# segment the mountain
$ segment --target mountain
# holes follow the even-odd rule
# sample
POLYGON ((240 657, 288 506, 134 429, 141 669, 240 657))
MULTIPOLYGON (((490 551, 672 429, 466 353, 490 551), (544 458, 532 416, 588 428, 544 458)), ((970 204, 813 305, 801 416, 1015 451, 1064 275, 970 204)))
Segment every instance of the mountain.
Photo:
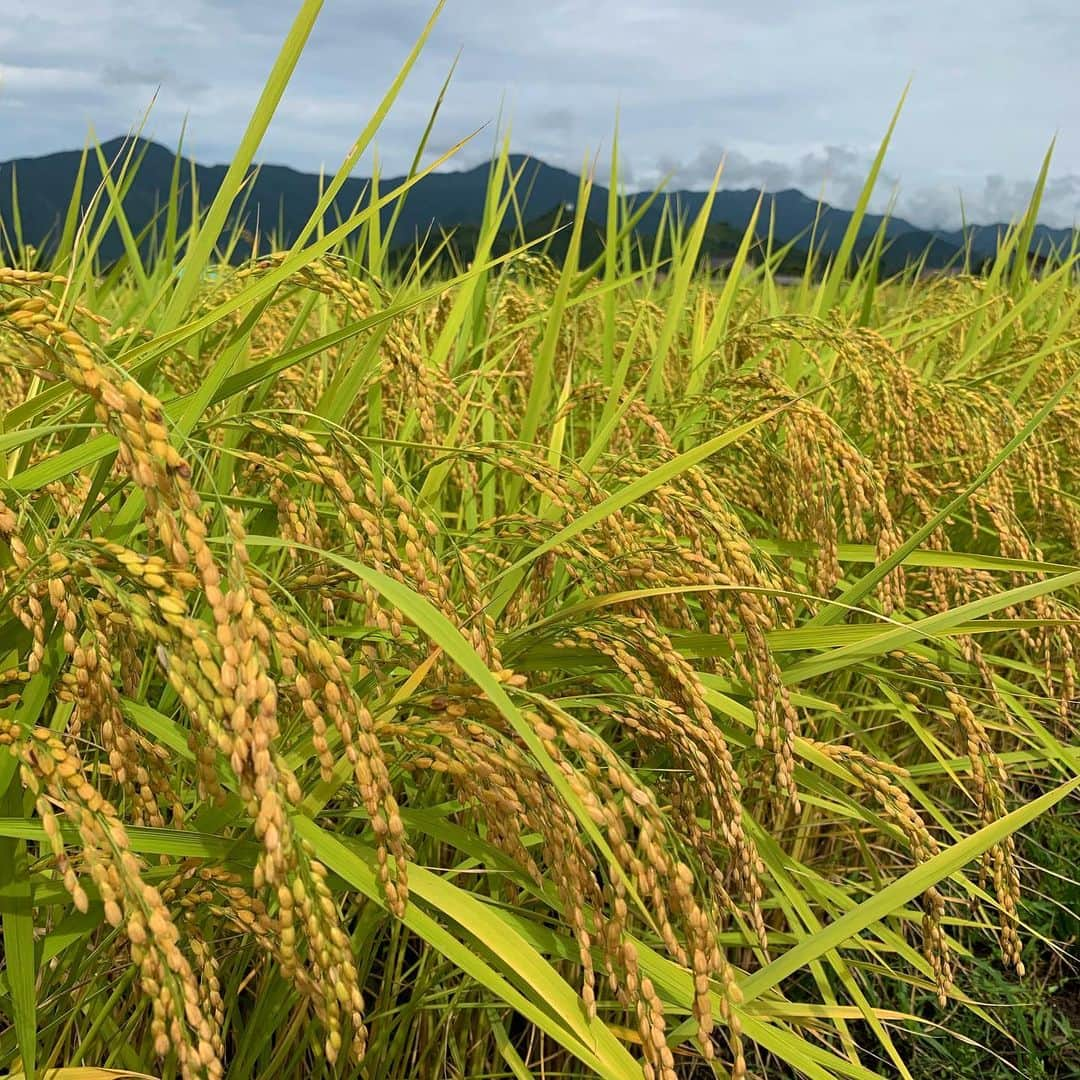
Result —
MULTIPOLYGON (((1065 253, 1069 250, 1074 238, 1074 229, 1066 227, 1056 228, 1037 223, 1032 240, 1032 250, 1046 256, 1052 248, 1065 253)), ((966 234, 970 239, 972 251, 981 256, 993 256, 996 252, 999 240, 1003 238, 1008 226, 1002 223, 990 225, 972 225, 967 227, 966 234)), ((939 230, 935 234, 945 242, 958 246, 964 244, 965 230, 939 230)))
MULTIPOLYGON (((0 215, 10 236, 16 220, 12 204, 13 179, 17 182, 19 223, 24 242, 41 247, 60 234, 82 155, 77 150, 0 163, 0 215)), ((461 244, 481 222, 488 179, 487 164, 464 171, 431 173, 409 190, 392 238, 393 245, 411 245, 428 234, 459 227, 461 244)), ((320 177, 282 166, 263 165, 256 176, 245 207, 245 226, 290 242, 317 205, 320 177)), ((852 213, 815 201, 796 189, 767 194, 758 231, 766 229, 772 214, 775 239, 781 244, 793 241, 804 251, 813 232, 816 249, 829 256, 837 251, 852 213)), ((160 144, 140 139, 137 151, 143 157, 124 200, 125 213, 136 236, 147 227, 167 201, 175 155, 160 144)), ((578 193, 578 176, 528 156, 511 155, 511 168, 523 170, 519 190, 528 194, 525 216, 533 236, 557 208, 573 205, 578 193)), ((964 237, 961 232, 929 232, 897 217, 886 223, 887 252, 883 261, 886 272, 898 270, 930 249, 927 265, 936 269, 959 261, 964 237)), ((734 251, 760 194, 750 189, 717 191, 710 217, 709 257, 719 261, 734 251)), ((185 159, 180 175, 186 186, 194 176, 203 206, 210 202, 226 174, 226 165, 198 165, 185 159)), ((345 182, 328 215, 329 225, 346 216, 363 200, 370 181, 355 176, 345 182)), ((1000 224, 972 229, 973 251, 980 256, 993 255, 1000 224)), ((697 214, 707 194, 701 191, 675 191, 668 194, 683 214, 697 214)), ((586 212, 589 220, 603 226, 609 193, 594 185, 586 212)), ((643 238, 654 236, 662 224, 659 199, 645 213, 636 231, 643 238)), ((877 215, 866 215, 858 235, 856 254, 866 249, 883 219, 877 215)), ((102 180, 95 155, 89 156, 83 185, 84 203, 102 180)), ((102 244, 101 253, 106 262, 120 257, 124 248, 115 227, 102 244)), ((1068 243, 1069 230, 1038 228, 1034 243, 1068 243)), ((107 161, 123 153, 124 140, 114 138, 101 147, 107 161)), ((182 230, 190 223, 190 198, 182 201, 179 224, 182 230)), ((405 178, 383 178, 379 189, 385 194, 405 178)), ((628 196, 631 207, 640 206, 647 196, 642 194, 628 196)), ((390 208, 381 213, 383 224, 389 226, 390 208)))

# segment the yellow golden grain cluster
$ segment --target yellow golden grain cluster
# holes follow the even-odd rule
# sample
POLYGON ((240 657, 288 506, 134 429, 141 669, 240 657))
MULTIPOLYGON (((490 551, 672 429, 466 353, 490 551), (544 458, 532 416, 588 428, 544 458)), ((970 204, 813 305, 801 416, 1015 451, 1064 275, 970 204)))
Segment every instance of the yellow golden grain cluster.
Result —
MULTIPOLYGON (((837 318, 768 315, 750 298, 710 362, 706 397, 645 400, 597 379, 604 298, 583 298, 563 327, 550 378, 568 391, 546 421, 562 443, 520 444, 538 344, 537 317, 549 307, 558 272, 536 259, 499 283, 489 357, 427 362, 452 308, 447 296, 383 321, 281 373, 250 408, 213 402, 187 437, 177 435, 175 402, 195 390, 242 320, 235 312, 194 347, 167 351, 146 384, 122 362, 129 331, 63 299, 63 277, 0 269, 0 399, 8 411, 57 385, 67 392, 43 404, 35 424, 77 419, 113 448, 83 462, 54 437, 17 449, 18 469, 67 462, 39 484, 0 486, 0 596, 19 631, 1 655, 0 742, 12 751, 47 838, 50 865, 80 912, 100 903, 103 925, 120 930, 150 1011, 151 1044, 187 1077, 223 1075, 229 1059, 221 972, 229 934, 252 942, 318 1018, 326 1061, 363 1061, 369 1040, 365 986, 339 886, 296 827, 296 816, 325 809, 360 815, 388 919, 406 915, 417 841, 407 814, 430 798, 516 868, 521 881, 507 894, 538 902, 574 943, 570 956, 586 1016, 629 1017, 647 1077, 675 1080, 671 1006, 640 960, 645 939, 687 974, 699 1051, 712 1060, 723 1037, 731 1076, 747 1075, 739 978, 782 951, 795 919, 755 836, 762 829, 791 858, 857 863, 869 829, 899 870, 931 860, 949 841, 942 819, 964 831, 1000 821, 1014 799, 1004 754, 1029 738, 1006 718, 1017 695, 1064 740, 1075 737, 1077 620, 1069 598, 1045 591, 1003 609, 1018 630, 957 636, 955 653, 895 649, 868 668, 794 687, 782 641, 827 608, 852 579, 852 544, 885 561, 939 508, 978 476, 1077 364, 1075 352, 1051 357, 1019 397, 977 369, 948 374, 963 357, 974 279, 937 283, 916 296, 921 318, 957 313, 932 350, 837 318), (936 755, 965 757, 968 767, 917 796, 908 769, 927 748, 909 741, 893 761, 860 740, 864 706, 892 672, 936 755), (187 831, 213 806, 231 810, 221 833, 258 849, 248 868, 162 855, 158 864, 133 852, 128 828, 187 831), (509 697, 548 761, 541 760, 507 713, 378 581, 403 586, 458 635, 509 697), (338 424, 320 418, 317 407, 356 349, 372 348, 368 375, 338 424), (703 460, 645 484, 689 447, 755 418, 746 435, 703 460), (837 818, 807 776, 820 760, 867 818, 837 818), (138 721, 131 703, 157 702, 186 742, 188 758, 138 721), (25 725, 19 706, 31 679, 48 684, 41 717, 25 725), (607 497, 638 483, 640 494, 574 530, 607 497), (584 469, 578 463, 602 427, 606 444, 584 469), (581 807, 604 844, 582 828, 581 807), (814 701, 836 694, 834 712, 814 701)), ((929 616, 1051 575, 1017 568, 1080 542, 1078 408, 1074 393, 923 545, 928 552, 979 551, 1011 562, 1006 576, 945 558, 896 566, 851 617, 851 626, 929 616)), ((252 331, 244 361, 252 364, 317 337, 321 327, 371 319, 388 301, 340 260, 325 259, 295 274, 252 331)), ((1007 835, 981 857, 1005 963, 1022 975, 1017 844, 1007 835)), ((627 290, 615 323, 626 387, 640 386, 665 311, 653 298, 627 290)), ((923 892, 922 942, 934 991, 944 1005, 958 976, 947 884, 923 892)), ((284 260, 272 255, 205 288, 202 315, 284 260)), ((678 387, 687 344, 677 340, 665 387, 678 387)), ((1017 336, 1015 358, 1032 357, 1043 343, 1017 336)))

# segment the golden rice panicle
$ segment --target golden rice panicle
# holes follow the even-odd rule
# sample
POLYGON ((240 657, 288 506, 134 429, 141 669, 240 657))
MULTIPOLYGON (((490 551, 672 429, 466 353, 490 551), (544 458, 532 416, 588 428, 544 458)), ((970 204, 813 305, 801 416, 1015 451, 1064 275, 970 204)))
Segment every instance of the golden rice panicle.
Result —
MULTIPOLYGON (((897 781, 910 775, 899 766, 873 757, 855 748, 841 744, 828 744, 813 742, 816 750, 845 766, 853 780, 875 799, 887 823, 897 829, 904 838, 916 863, 923 863, 938 853, 940 846, 921 816, 915 809, 908 794, 897 781)), ((954 964, 943 927, 944 899, 937 887, 931 887, 923 895, 923 950, 935 976, 939 1004, 944 1008, 954 981, 954 964)))
MULTIPOLYGON (((952 677, 938 666, 923 658, 901 653, 894 657, 918 672, 930 676, 945 698, 946 710, 964 746, 971 771, 971 796, 978 812, 981 827, 992 824, 1009 813, 1005 791, 1009 773, 992 743, 988 729, 978 718, 967 698, 959 692, 952 677)), ((1004 963, 1023 976, 1025 968, 1021 957, 1022 947, 1018 932, 1019 923, 1020 881, 1014 837, 1010 834, 983 854, 980 861, 980 885, 992 881, 997 904, 1000 946, 1004 963)))
POLYGON ((275 951, 283 973, 309 1000, 326 1029, 325 1053, 335 1061, 347 1037, 346 1022, 353 1032, 351 1052, 362 1057, 366 1041, 358 979, 336 907, 325 894, 320 866, 294 835, 285 808, 302 797, 295 780, 278 756, 277 690, 267 668, 272 635, 256 609, 265 598, 251 576, 239 514, 228 513, 232 558, 227 581, 205 556, 205 534, 194 514, 187 517, 186 539, 199 554, 195 559, 214 625, 212 638, 200 633, 201 624, 183 618, 184 648, 170 659, 170 679, 230 762, 261 847, 253 878, 255 887, 275 898, 280 910, 275 951), (182 661, 188 649, 195 663, 182 661), (209 695, 211 708, 199 703, 209 695))
POLYGON ((143 879, 143 865, 131 850, 126 832, 114 809, 89 781, 76 749, 45 727, 25 732, 9 720, 0 719, 0 745, 6 745, 19 761, 23 785, 36 797, 38 812, 65 885, 80 912, 88 909, 89 899, 67 857, 55 807, 78 832, 81 859, 102 902, 105 920, 114 928, 123 928, 129 941, 132 960, 139 970, 140 984, 152 1007, 151 1031, 156 1054, 174 1052, 184 1079, 223 1077, 219 1031, 201 1008, 202 996, 196 974, 180 946, 178 930, 158 890, 143 879))
MULTIPOLYGON (((358 792, 369 814, 375 835, 379 878, 390 909, 399 916, 403 915, 408 893, 407 860, 409 853, 404 827, 391 782, 387 762, 378 737, 372 714, 346 679, 352 670, 338 643, 332 640, 323 641, 309 633, 305 642, 294 651, 297 658, 304 656, 321 698, 321 706, 340 735, 346 757, 351 765, 358 792)), ((300 674, 295 682, 299 693, 311 689, 313 685, 300 674)), ((293 648, 298 643, 297 626, 293 626, 288 637, 293 648)), ((309 716, 313 711, 304 707, 309 716)))
POLYGON ((34 676, 41 668, 45 653, 45 609, 42 601, 48 594, 46 585, 30 576, 34 565, 29 549, 17 530, 18 520, 15 513, 0 499, 0 537, 5 541, 10 552, 15 574, 9 571, 0 570, 0 582, 9 592, 8 603, 12 613, 31 635, 32 641, 26 664, 27 673, 34 676), (25 583, 22 588, 12 588, 14 576, 19 575, 25 583))
POLYGON ((539 886, 551 877, 561 897, 577 941, 583 969, 583 996, 588 1010, 594 1010, 594 981, 591 950, 592 937, 585 916, 587 906, 601 912, 606 904, 596 877, 596 859, 583 842, 579 822, 554 790, 548 777, 519 745, 501 717, 486 702, 472 695, 450 697, 441 693, 432 697, 425 711, 388 721, 387 736, 400 740, 408 752, 400 761, 413 773, 433 772, 444 775, 454 786, 461 801, 483 816, 489 841, 513 859, 539 886), (521 839, 533 832, 540 838, 540 854, 534 854, 521 839))
MULTIPOLYGON (((262 848, 255 870, 256 887, 291 892, 302 917, 297 926, 310 947, 299 954, 291 944, 297 937, 295 928, 282 926, 282 955, 301 956, 312 968, 311 984, 327 1028, 326 1053, 335 1058, 343 1042, 344 1018, 353 1017, 354 1052, 363 1052, 362 1026, 355 1023, 362 1006, 353 962, 333 904, 323 892, 318 864, 297 847, 284 807, 301 796, 293 779, 281 770, 277 752, 277 689, 268 669, 270 631, 258 616, 246 581, 248 560, 239 519, 229 516, 231 563, 227 582, 207 542, 208 530, 200 499, 191 482, 191 468, 169 442, 160 402, 129 378, 117 378, 97 361, 82 336, 52 316, 50 299, 31 311, 23 329, 48 340, 58 350, 66 377, 94 400, 97 418, 120 437, 118 462, 145 496, 148 525, 175 569, 195 575, 186 582, 199 587, 212 620, 214 637, 190 630, 177 659, 177 684, 207 703, 194 709, 237 775, 240 795, 252 818, 262 848), (179 674, 185 651, 190 652, 187 680, 179 674)), ((157 956, 151 949, 142 958, 151 969, 147 985, 162 989, 157 1006, 161 1026, 166 1024, 170 1009, 198 1000, 198 989, 185 995, 161 981, 157 956)), ((161 567, 144 568, 143 581, 159 591, 168 583, 161 567)), ((41 622, 40 601, 31 587, 27 615, 32 624, 41 622)), ((95 652, 75 666, 76 686, 84 681, 78 673, 99 667, 95 652)), ((116 762, 127 776, 126 742, 113 748, 116 762)), ((182 602, 165 602, 182 627, 187 626, 182 602)), ((170 938, 172 962, 181 955, 173 940, 175 926, 161 930, 170 938)), ((181 1036, 162 1027, 156 1041, 176 1040, 181 1036)), ((128 602, 136 616, 150 614, 132 598, 128 602)), ((106 719, 118 731, 114 713, 106 719)), ((133 940, 134 949, 143 950, 143 942, 133 940)), ((157 913, 159 929, 167 916, 157 913)), ((113 698, 101 687, 107 705, 113 698)))
MULTIPOLYGON (((325 871, 305 843, 295 836, 285 807, 301 795, 293 777, 285 771, 275 748, 278 732, 278 690, 268 671, 271 631, 257 612, 255 590, 248 579, 249 561, 240 513, 229 511, 227 517, 232 540, 231 587, 211 607, 222 657, 220 676, 230 731, 229 757, 262 847, 255 871, 255 884, 275 892, 280 907, 282 955, 286 974, 305 963, 311 970, 311 984, 317 991, 317 1011, 328 1030, 324 1047, 329 1061, 336 1061, 344 1045, 346 1019, 354 1032, 350 1051, 360 1059, 366 1049, 366 1031, 362 1022, 363 1001, 348 940, 340 926, 340 915, 325 885, 325 871), (294 947, 299 938, 307 942, 306 955, 294 947)), ((214 571, 204 568, 204 588, 217 581, 214 571)))
MULTIPOLYGON (((627 678, 635 697, 656 702, 646 717, 640 703, 626 706, 626 720, 630 726, 669 748, 681 766, 690 770, 700 784, 691 805, 679 807, 691 820, 697 813, 697 801, 705 800, 710 812, 712 828, 729 852, 727 873, 735 883, 735 892, 748 906, 747 915, 764 949, 767 945, 767 933, 760 903, 763 893, 759 878, 764 868, 742 825, 742 786, 724 735, 714 723, 699 684, 685 660, 672 648, 669 639, 650 628, 642 619, 618 617, 609 631, 598 623, 575 630, 573 640, 593 647, 611 658, 627 678)), ((623 721, 616 708, 608 714, 623 721)))
MULTIPOLYGON (((100 600, 85 604, 78 586, 78 576, 87 571, 54 548, 46 558, 33 559, 16 531, 16 517, 4 504, 0 510, 0 535, 5 536, 20 580, 11 593, 11 607, 34 637, 26 668, 31 675, 39 669, 44 655, 46 617, 45 604, 51 606, 62 634, 63 648, 70 660, 70 669, 64 673, 58 692, 77 705, 68 726, 72 735, 84 731, 99 736, 108 756, 111 776, 128 795, 136 823, 164 826, 161 804, 168 806, 175 822, 183 816, 183 806, 171 782, 166 752, 129 727, 120 708, 120 697, 115 682, 114 643, 124 662, 119 665, 130 689, 139 666, 130 643, 107 618, 112 615, 109 605, 100 600)), ((164 579, 147 571, 146 578, 164 586, 164 579)), ((34 542, 40 553, 44 546, 37 537, 34 542)))
MULTIPOLYGON (((292 474, 316 482, 336 506, 338 527, 354 543, 357 558, 419 592, 462 630, 480 656, 497 669, 501 667, 494 642, 495 626, 484 613, 482 592, 469 599, 468 610, 462 612, 446 560, 435 547, 439 526, 407 497, 387 474, 378 484, 369 464, 351 447, 340 442, 330 449, 303 429, 271 418, 256 418, 251 424, 280 446, 283 441, 300 459, 292 474)), ((401 617, 369 584, 359 583, 358 596, 362 603, 361 612, 373 620, 376 627, 396 638, 401 638, 401 617)), ((259 462, 271 470, 282 470, 282 463, 263 458, 259 462)))
MULTIPOLYGON (((438 441, 437 410, 440 400, 451 406, 459 400, 458 390, 445 371, 437 371, 430 362, 410 315, 403 314, 389 324, 379 327, 381 350, 386 357, 388 371, 383 383, 387 390, 396 390, 396 402, 390 422, 395 430, 402 431, 408 417, 414 413, 424 441, 432 445, 438 441)), ((368 318, 375 310, 370 288, 349 271, 347 266, 329 255, 320 260, 307 264, 290 277, 291 282, 313 290, 344 306, 349 320, 368 318)), ((263 258, 236 275, 237 280, 272 269, 284 260, 284 253, 276 253, 263 258)))
POLYGON ((375 834, 380 882, 392 912, 402 915, 408 896, 407 860, 409 852, 404 826, 393 791, 386 760, 371 713, 350 684, 352 666, 337 642, 323 637, 298 621, 288 619, 274 604, 266 584, 252 577, 251 594, 257 613, 270 631, 284 680, 312 731, 313 742, 323 780, 330 781, 336 761, 328 739, 331 724, 340 737, 342 750, 350 765, 363 803, 369 814, 375 834))
MULTIPOLYGON (((715 915, 707 915, 696 897, 691 873, 671 852, 675 840, 651 792, 636 779, 607 744, 569 714, 545 705, 542 713, 527 709, 523 713, 591 818, 601 830, 616 860, 601 883, 594 853, 582 843, 581 827, 537 764, 525 754, 500 714, 474 693, 454 698, 439 692, 430 699, 430 712, 391 719, 386 734, 413 749, 403 760, 411 770, 440 772, 453 783, 460 801, 482 813, 489 841, 502 849, 538 883, 553 881, 563 901, 567 923, 577 941, 582 971, 582 997, 589 1014, 595 1011, 596 993, 592 949, 599 946, 612 989, 637 1016, 643 1040, 655 1040, 663 1029, 663 1011, 658 999, 641 997, 648 988, 627 979, 623 959, 624 939, 634 920, 624 881, 630 881, 672 957, 697 971, 695 1009, 702 1046, 712 1056, 712 998, 709 979, 717 979, 733 1001, 737 994, 731 970, 714 937, 715 915), (521 844, 521 836, 535 833, 540 843, 535 853, 521 844)), ((659 1068, 670 1052, 657 1045, 651 1060, 659 1068)), ((737 1021, 732 1015, 728 1031, 734 1047, 738 1039, 737 1021)))
MULTIPOLYGON (((688 470, 675 482, 658 487, 637 507, 609 515, 586 534, 532 564, 528 578, 505 609, 501 623, 512 625, 542 602, 552 567, 560 557, 562 572, 589 594, 656 586, 659 595, 627 606, 642 620, 690 629, 704 628, 727 639, 736 673, 752 687, 759 745, 770 744, 779 796, 797 813, 799 802, 794 776, 792 749, 799 722, 764 634, 790 615, 790 604, 782 597, 769 597, 781 584, 769 570, 758 567, 737 523, 699 470, 688 470), (693 585, 693 596, 703 615, 677 590, 665 589, 665 585, 693 585), (735 634, 742 631, 745 643, 736 643, 735 634)), ((571 520, 601 496, 588 476, 575 472, 569 484, 544 462, 528 462, 522 453, 518 459, 505 454, 496 464, 519 477, 571 520)), ((521 514, 504 520, 542 539, 546 528, 521 514)), ((653 432, 660 422, 640 405, 629 409, 653 432)), ((673 452, 666 435, 654 435, 662 456, 673 452)), ((646 466, 620 460, 620 470, 646 471, 646 466)))
MULTIPOLYGON (((716 978, 724 989, 724 1014, 733 1051, 739 1053, 739 1026, 730 1006, 739 999, 733 972, 716 940, 717 912, 706 912, 695 893, 692 871, 671 852, 676 842, 651 790, 632 774, 608 744, 562 711, 548 709, 549 722, 536 718, 533 723, 549 754, 563 765, 565 773, 595 822, 604 829, 616 859, 650 909, 650 913, 670 955, 693 972, 695 981, 694 1013, 699 1041, 707 1057, 712 1058, 712 996, 708 980, 716 978), (581 759, 584 769, 573 769, 566 760, 563 747, 581 759)), ((636 1004, 645 1042, 663 1030, 663 1008, 643 983, 636 1004)), ((608 926, 605 938, 610 942, 621 941, 625 916, 608 926)), ((634 999, 633 987, 627 984, 628 995, 634 999)), ((659 1054, 666 1061, 669 1053, 659 1054)))
MULTIPOLYGON (((53 610, 69 665, 58 692, 76 704, 68 729, 73 734, 83 732, 99 737, 108 756, 111 775, 127 795, 136 821, 160 827, 166 823, 160 806, 168 806, 175 821, 183 817, 183 806, 171 783, 167 752, 130 728, 122 712, 115 673, 118 667, 130 691, 141 667, 129 638, 119 631, 112 606, 100 597, 86 603, 80 590, 80 579, 88 579, 94 585, 91 567, 53 548, 47 558, 32 559, 15 531, 15 517, 5 506, 0 535, 6 535, 13 563, 21 578, 11 593, 13 610, 34 637, 27 665, 29 674, 39 669, 44 653, 46 606, 53 610), (119 652, 119 664, 113 652, 119 652)), ((137 569, 143 569, 144 559, 117 547, 137 569)), ((165 581, 149 566, 144 577, 165 586, 165 581)))
MULTIPOLYGON (((880 557, 887 558, 902 540, 888 497, 888 478, 876 460, 865 453, 833 415, 808 398, 800 396, 766 368, 725 379, 722 417, 776 413, 738 444, 738 467, 721 458, 724 467, 716 477, 732 500, 777 522, 781 538, 798 541, 813 540, 816 552, 807 563, 807 581, 813 593, 830 596, 842 574, 838 553, 840 540, 873 543, 880 557)), ((869 361, 853 356, 848 334, 823 325, 807 332, 770 326, 770 330, 798 341, 806 349, 813 335, 822 335, 849 367, 859 370, 869 361)), ((904 572, 897 567, 878 587, 878 594, 887 612, 903 604, 904 572)))
MULTIPOLYGON (((737 518, 725 507, 720 490, 702 467, 688 469, 672 481, 657 488, 648 498, 655 504, 656 520, 663 523, 656 540, 675 556, 664 558, 664 549, 649 551, 633 573, 649 584, 678 581, 697 586, 715 585, 717 589, 694 594, 704 619, 674 593, 634 607, 639 615, 661 619, 666 625, 697 629, 703 620, 709 633, 723 635, 731 652, 731 662, 741 679, 751 687, 756 726, 755 741, 760 749, 768 743, 773 759, 779 801, 786 800, 796 814, 800 802, 794 779, 793 746, 800 722, 764 635, 791 617, 791 605, 781 591, 786 584, 767 567, 760 566, 737 518)), ((659 419, 639 402, 627 402, 627 413, 644 425, 664 458, 674 456, 675 447, 659 419)))

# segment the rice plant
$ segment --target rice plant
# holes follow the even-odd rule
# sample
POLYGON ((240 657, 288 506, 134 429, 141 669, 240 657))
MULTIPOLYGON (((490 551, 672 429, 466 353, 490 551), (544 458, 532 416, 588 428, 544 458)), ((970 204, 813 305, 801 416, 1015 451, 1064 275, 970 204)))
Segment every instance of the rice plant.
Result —
POLYGON ((974 954, 993 942, 999 970, 1020 981, 1040 934, 1025 919, 1039 883, 1026 868, 1023 826, 1075 804, 1080 513, 1080 303, 1073 252, 1033 275, 1025 257, 1040 190, 986 276, 878 278, 873 257, 854 263, 854 241, 888 137, 839 255, 790 287, 774 277, 787 252, 768 245, 752 265, 756 219, 725 278, 701 271, 698 254, 708 217, 670 218, 663 256, 646 257, 626 206, 612 196, 603 259, 581 263, 582 213, 569 222, 561 266, 528 244, 491 254, 521 195, 505 146, 493 159, 487 209, 471 265, 451 272, 425 249, 392 263, 378 208, 399 204, 422 169, 338 223, 325 220, 336 189, 361 158, 418 54, 421 39, 296 242, 234 260, 244 180, 320 4, 304 3, 221 189, 187 232, 176 229, 181 170, 154 242, 133 234, 122 208, 135 157, 114 161, 100 191, 77 191, 56 242, 38 254, 14 244, 0 273, 0 611, 1 1063, 12 1075, 212 1077, 910 1077, 911 1045, 960 1012, 989 1032, 1001 1022, 969 994, 974 954), (109 227, 125 237, 125 259, 104 268, 96 250, 109 227))

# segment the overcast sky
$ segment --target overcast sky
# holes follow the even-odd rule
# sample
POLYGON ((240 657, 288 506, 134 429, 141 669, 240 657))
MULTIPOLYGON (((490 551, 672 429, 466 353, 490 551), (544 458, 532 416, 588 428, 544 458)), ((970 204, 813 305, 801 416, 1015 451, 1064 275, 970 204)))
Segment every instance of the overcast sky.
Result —
MULTIPOLYGON (((914 80, 887 162, 876 205, 881 208, 898 184, 897 212, 922 225, 958 224, 961 192, 969 221, 1007 220, 1024 206, 1050 138, 1058 139, 1043 220, 1060 226, 1080 221, 1080 3, 1073 0, 827 0, 449 0, 428 46, 376 141, 385 173, 404 172, 458 48, 462 56, 433 140, 441 149, 484 124, 488 125, 461 154, 460 164, 474 164, 489 154, 500 118, 512 123, 512 147, 577 171, 587 155, 608 156, 617 107, 621 109, 621 149, 629 187, 644 188, 671 170, 676 186, 703 187, 726 152, 725 187, 794 187, 849 208, 908 77, 914 80)), ((146 133, 174 147, 184 115, 189 115, 188 150, 202 163, 228 161, 297 7, 292 0, 0 0, 0 160, 81 146, 91 124, 101 140, 129 131, 160 87, 146 133)), ((325 0, 322 15, 258 158, 311 171, 340 162, 420 32, 435 0, 325 0)))

